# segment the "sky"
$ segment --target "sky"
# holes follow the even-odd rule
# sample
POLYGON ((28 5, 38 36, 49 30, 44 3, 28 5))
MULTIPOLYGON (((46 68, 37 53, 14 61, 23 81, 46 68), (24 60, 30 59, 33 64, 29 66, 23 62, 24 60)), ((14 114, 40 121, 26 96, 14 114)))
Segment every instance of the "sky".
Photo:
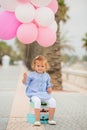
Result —
POLYGON ((83 43, 81 39, 85 36, 84 35, 87 31, 87 0, 65 0, 66 3, 69 8, 68 14, 70 18, 67 22, 66 24, 61 24, 61 30, 62 34, 64 32, 68 32, 68 34, 67 34, 70 39, 70 45, 71 45, 75 48, 76 52, 76 56, 77 55, 81 57, 86 54, 86 52, 84 48, 82 48, 82 45, 83 43))
MULTIPOLYGON (((61 32, 64 33, 68 32, 67 35, 69 39, 69 44, 72 45, 75 49, 76 50, 75 54, 81 57, 86 54, 86 52, 84 48, 82 48, 83 41, 82 43, 81 39, 85 36, 84 35, 87 31, 87 13, 86 15, 87 11, 87 0, 65 0, 65 1, 69 8, 68 14, 70 18, 67 22, 66 24, 61 24, 61 32)), ((10 46, 11 44, 14 48, 14 39, 10 40, 7 41, 10 46)))

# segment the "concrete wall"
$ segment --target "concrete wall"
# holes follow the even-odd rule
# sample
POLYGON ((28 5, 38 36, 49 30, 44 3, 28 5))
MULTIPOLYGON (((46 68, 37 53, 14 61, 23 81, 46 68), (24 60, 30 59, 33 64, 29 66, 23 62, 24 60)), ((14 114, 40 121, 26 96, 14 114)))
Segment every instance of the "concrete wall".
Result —
POLYGON ((79 71, 81 70, 74 70, 66 68, 67 69, 62 69, 62 77, 63 81, 69 82, 70 83, 74 85, 77 85, 79 87, 86 88, 87 90, 87 71, 81 71, 83 70, 79 71))

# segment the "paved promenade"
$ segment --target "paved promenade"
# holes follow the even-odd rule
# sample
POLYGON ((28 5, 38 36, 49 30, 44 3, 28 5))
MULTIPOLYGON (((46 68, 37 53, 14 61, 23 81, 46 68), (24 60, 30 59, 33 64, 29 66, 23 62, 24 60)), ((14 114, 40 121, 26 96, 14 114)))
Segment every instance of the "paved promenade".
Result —
POLYGON ((57 92, 53 92, 52 94, 54 98, 55 98, 57 102, 57 106, 55 115, 55 119, 57 123, 57 125, 53 126, 46 124, 47 125, 42 125, 39 127, 34 126, 26 121, 26 116, 29 110, 28 99, 25 94, 25 86, 21 83, 22 75, 25 70, 26 69, 22 66, 10 66, 12 67, 4 68, 0 67, 0 130, 49 130, 73 130, 87 130, 87 91, 83 91, 72 86, 68 87, 70 86, 66 83, 63 84, 64 88, 64 91, 57 92))
POLYGON ((14 66, 13 68, 13 66, 6 68, 4 68, 0 66, 0 130, 6 130, 7 122, 8 122, 9 116, 11 109, 13 101, 15 96, 17 85, 18 80, 20 73, 20 67, 16 67, 14 66))

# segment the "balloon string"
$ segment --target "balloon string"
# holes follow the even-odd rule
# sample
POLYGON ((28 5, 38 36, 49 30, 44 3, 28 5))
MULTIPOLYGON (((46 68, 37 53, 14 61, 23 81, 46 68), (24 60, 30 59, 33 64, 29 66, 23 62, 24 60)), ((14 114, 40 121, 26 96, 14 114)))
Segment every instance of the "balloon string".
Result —
POLYGON ((28 59, 29 49, 29 45, 26 45, 27 49, 25 50, 27 50, 26 55, 26 64, 28 64, 28 59))

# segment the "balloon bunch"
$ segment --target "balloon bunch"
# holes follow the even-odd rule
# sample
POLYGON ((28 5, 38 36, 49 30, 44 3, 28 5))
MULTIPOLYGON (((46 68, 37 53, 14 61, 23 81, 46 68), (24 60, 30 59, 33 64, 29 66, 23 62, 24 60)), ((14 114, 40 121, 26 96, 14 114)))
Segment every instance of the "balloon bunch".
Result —
POLYGON ((0 0, 0 4, 4 9, 4 11, 0 12, 0 39, 7 40, 9 40, 17 36, 18 40, 23 43, 25 44, 29 44, 35 41, 37 41, 39 45, 46 47, 53 45, 55 43, 56 39, 57 24, 55 20, 55 13, 56 13, 58 9, 58 5, 57 0, 0 0))

